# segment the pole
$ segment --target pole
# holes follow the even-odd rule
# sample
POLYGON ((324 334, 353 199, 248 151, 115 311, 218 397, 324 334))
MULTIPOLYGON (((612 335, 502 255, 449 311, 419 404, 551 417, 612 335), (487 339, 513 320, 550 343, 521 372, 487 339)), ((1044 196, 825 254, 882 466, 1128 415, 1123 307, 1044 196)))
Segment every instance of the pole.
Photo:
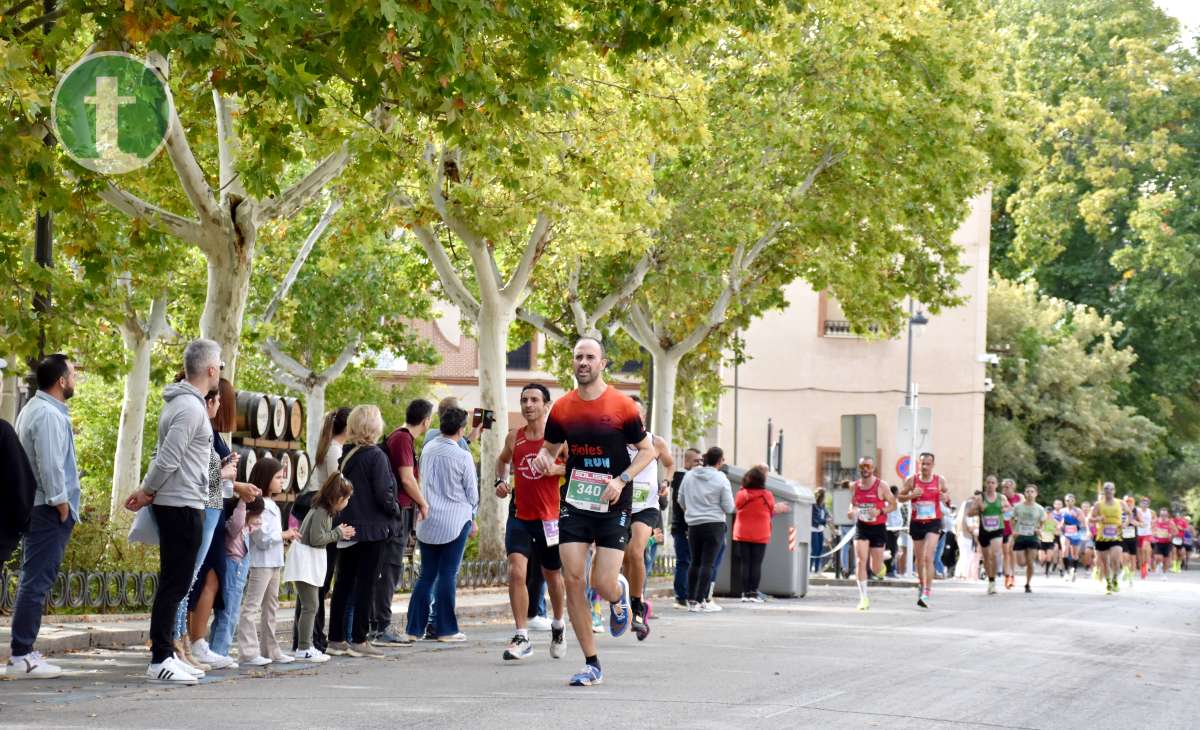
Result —
POLYGON ((739 410, 740 387, 739 368, 739 363, 737 358, 735 358, 734 365, 734 393, 733 444, 733 463, 738 465, 739 410))
MULTIPOLYGON (((918 472, 917 446, 918 418, 918 393, 916 384, 910 382, 911 395, 911 402, 910 406, 911 414, 910 459, 910 474, 915 481, 915 477, 918 472)), ((906 554, 907 561, 906 574, 912 571, 913 559, 915 544, 911 539, 910 531, 910 547, 906 554)), ((911 509, 909 519, 909 527, 911 523, 911 509)))
POLYGON ((914 301, 910 296, 909 306, 908 329, 906 382, 905 401, 905 406, 911 406, 913 398, 912 375, 913 345, 913 325, 912 321, 915 313, 915 305, 914 301))

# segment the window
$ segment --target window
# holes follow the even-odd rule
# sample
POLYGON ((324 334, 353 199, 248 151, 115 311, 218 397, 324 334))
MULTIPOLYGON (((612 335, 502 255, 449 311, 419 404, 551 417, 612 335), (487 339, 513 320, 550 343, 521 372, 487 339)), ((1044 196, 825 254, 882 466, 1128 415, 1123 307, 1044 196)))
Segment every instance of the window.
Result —
POLYGON ((854 469, 843 470, 841 466, 841 452, 839 447, 818 447, 816 462, 817 467, 816 484, 829 491, 845 480, 853 481, 856 477, 854 469))
MULTIPOLYGON (((856 338, 860 336, 853 331, 851 323, 843 311, 839 302, 828 291, 821 291, 818 310, 818 336, 837 338, 856 338)), ((870 325, 869 330, 875 332, 878 328, 870 325)))
POLYGON ((628 360, 621 365, 618 372, 622 374, 630 374, 639 373, 643 367, 643 361, 639 359, 635 359, 631 360, 628 360))
POLYGON ((506 360, 507 368, 511 370, 533 370, 533 346, 531 341, 525 343, 521 346, 507 353, 506 360))

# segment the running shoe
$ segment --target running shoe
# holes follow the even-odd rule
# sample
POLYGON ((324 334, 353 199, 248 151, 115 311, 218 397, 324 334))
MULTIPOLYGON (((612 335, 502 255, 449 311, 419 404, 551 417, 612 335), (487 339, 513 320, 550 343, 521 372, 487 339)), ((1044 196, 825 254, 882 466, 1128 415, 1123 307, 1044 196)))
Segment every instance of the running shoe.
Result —
POLYGON ((925 595, 923 593, 919 593, 918 598, 916 603, 918 607, 927 608, 929 607, 925 599, 925 595))
POLYGON ((4 676, 13 679, 47 679, 61 676, 63 670, 58 666, 50 663, 38 652, 33 651, 21 656, 14 656, 9 659, 4 676))
POLYGON ((700 607, 700 603, 695 601, 688 601, 688 612, 699 612, 701 611, 700 607))
MULTIPOLYGON (((270 665, 273 661, 269 658, 261 654, 247 659, 243 659, 241 663, 245 666, 258 667, 270 665)), ((351 653, 350 656, 358 656, 355 654, 351 653)))
POLYGON ((294 655, 294 659, 299 662, 318 663, 329 661, 330 657, 314 647, 307 648, 309 649, 300 650, 294 655))
POLYGON ((461 643, 467 641, 467 636, 462 631, 454 634, 437 637, 437 641, 443 643, 461 643))
POLYGON ((1112 593, 1119 593, 1120 589, 1119 584, 1119 579, 1115 577, 1111 579, 1112 589, 1112 593))
POLYGON ((857 609, 859 611, 865 611, 869 610, 870 606, 870 602, 868 597, 863 596, 858 604, 857 609))
POLYGON ((532 631, 551 631, 551 620, 545 616, 536 616, 528 620, 528 629, 532 631))
POLYGON ((150 663, 145 674, 150 682, 174 685, 197 685, 198 679, 185 670, 180 661, 172 656, 159 663, 150 663))
POLYGON ((638 641, 643 641, 650 635, 650 627, 645 617, 643 608, 643 614, 633 613, 633 619, 632 628, 638 641))
POLYGON ((988 580, 987 595, 995 595, 997 592, 996 584, 994 580, 988 580))
POLYGON ((619 637, 629 628, 632 613, 629 596, 629 587, 627 579, 622 575, 617 575, 621 590, 621 595, 618 602, 610 604, 610 628, 611 634, 614 638, 619 637))
POLYGON ((572 676, 569 681, 569 686, 591 686, 601 684, 603 680, 603 675, 600 668, 586 663, 582 671, 572 676))
POLYGON ((565 656, 566 651, 565 634, 565 626, 557 628, 551 627, 551 633, 550 654, 552 658, 559 659, 565 656))
POLYGON ((720 612, 724 609, 713 601, 705 601, 700 603, 700 612, 720 612))
POLYGON ((755 593, 757 594, 748 594, 743 600, 747 602, 754 603, 765 603, 765 599, 763 598, 761 594, 755 593))
POLYGON ((532 656, 533 652, 532 646, 527 637, 517 634, 513 637, 503 653, 503 660, 520 660, 532 656))
POLYGON ((1024 592, 1027 593, 1032 593, 1031 586, 1027 582, 1024 587, 1024 592))

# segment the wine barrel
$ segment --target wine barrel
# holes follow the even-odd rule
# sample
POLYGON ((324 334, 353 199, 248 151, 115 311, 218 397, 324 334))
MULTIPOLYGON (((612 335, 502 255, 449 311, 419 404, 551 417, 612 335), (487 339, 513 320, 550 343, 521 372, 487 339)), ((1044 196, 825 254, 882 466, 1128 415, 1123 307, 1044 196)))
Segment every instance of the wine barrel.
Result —
POLYGON ((268 395, 267 398, 269 405, 271 417, 268 438, 281 440, 286 438, 285 430, 286 428, 287 414, 284 400, 281 396, 268 395))
POLYGON ((293 465, 291 487, 297 491, 302 491, 307 487, 311 472, 311 463, 306 453, 298 450, 293 450, 288 452, 293 465))
POLYGON ((283 486, 284 493, 291 488, 294 470, 292 459, 289 452, 285 450, 275 451, 273 455, 283 466, 284 473, 283 486))
POLYGON ((243 446, 235 446, 234 450, 239 456, 237 479, 242 482, 248 482, 254 466, 257 461, 257 454, 254 448, 243 446))
POLYGON ((268 397, 260 393, 249 391, 239 391, 236 396, 236 430, 240 433, 247 433, 254 438, 263 438, 267 436, 271 423, 271 413, 268 397))
POLYGON ((284 400, 287 419, 285 433, 287 440, 299 440, 302 434, 304 423, 304 414, 302 402, 297 398, 287 396, 284 400))

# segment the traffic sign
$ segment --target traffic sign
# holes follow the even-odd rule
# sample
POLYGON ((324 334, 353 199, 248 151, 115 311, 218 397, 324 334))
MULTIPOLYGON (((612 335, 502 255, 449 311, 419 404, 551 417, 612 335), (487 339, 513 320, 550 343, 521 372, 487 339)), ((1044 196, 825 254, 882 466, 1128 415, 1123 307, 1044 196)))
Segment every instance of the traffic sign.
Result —
POLYGON ((907 479, 911 471, 911 457, 907 455, 899 457, 896 463, 896 472, 901 479, 907 479))

